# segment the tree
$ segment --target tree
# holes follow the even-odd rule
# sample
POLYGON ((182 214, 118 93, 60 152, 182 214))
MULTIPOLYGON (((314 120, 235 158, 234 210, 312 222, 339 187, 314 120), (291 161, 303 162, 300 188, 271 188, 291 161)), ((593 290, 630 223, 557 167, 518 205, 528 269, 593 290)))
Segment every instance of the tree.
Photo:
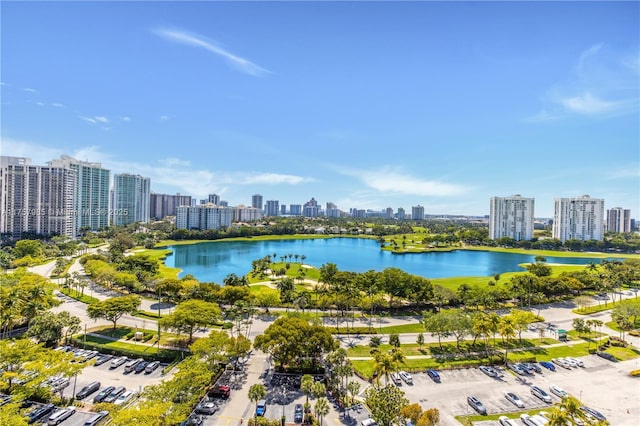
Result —
POLYGON ((389 336, 389 344, 395 347, 395 348, 399 348, 401 344, 400 341, 399 334, 397 333, 391 333, 389 336))
POLYGON ((221 311, 217 304, 211 302, 207 302, 199 300, 188 300, 177 305, 173 313, 160 319, 160 323, 162 327, 175 330, 179 332, 188 334, 189 338, 189 344, 193 339, 193 334, 196 328, 201 327, 207 327, 216 323, 221 317, 221 311))
POLYGON ((401 409, 410 403, 405 396, 404 392, 394 385, 389 384, 383 387, 376 385, 370 386, 365 392, 365 401, 371 412, 371 416, 378 425, 385 426, 390 426, 397 422, 403 425, 401 409))
POLYGON ((10 403, 3 405, 0 411, 0 425, 23 426, 28 426, 27 417, 22 414, 20 408, 20 402, 10 402, 10 403))
POLYGON ((75 316, 71 316, 68 312, 64 311, 56 314, 49 311, 46 311, 33 319, 30 324, 28 332, 28 336, 33 337, 38 343, 44 343, 46 347, 54 346, 63 336, 63 330, 70 327, 72 333, 78 330, 80 322, 79 318, 75 316))
POLYGON ((385 384, 387 384, 390 376, 393 372, 397 371, 398 367, 398 363, 394 359, 389 353, 377 352, 374 355, 374 375, 376 379, 376 383, 379 384, 381 375, 385 377, 385 384))
POLYGON ((347 385, 347 389, 351 395, 352 401, 353 402, 355 402, 355 397, 360 391, 360 383, 356 381, 349 381, 347 385))
POLYGON ((513 318, 509 316, 501 317, 500 323, 498 325, 498 331, 502 337, 504 342, 506 338, 505 351, 505 363, 508 362, 508 350, 509 344, 511 339, 515 337, 516 329, 513 318))
POLYGON ((265 386, 261 384, 254 384, 250 386, 248 393, 249 400, 255 403, 256 407, 255 421, 257 425, 257 406, 258 402, 266 397, 267 393, 265 386))
POLYGON ((424 335, 421 331, 417 336, 416 342, 419 346, 420 351, 422 351, 422 346, 423 346, 425 341, 424 339, 424 335))
POLYGON ((302 376, 301 380, 301 384, 300 388, 305 395, 306 395, 306 399, 305 406, 307 406, 309 402, 309 397, 313 390, 314 380, 313 375, 312 377, 310 374, 306 374, 302 376))
POLYGON ((415 426, 434 426, 439 423, 440 417, 439 410, 436 408, 431 408, 424 411, 415 426))
POLYGON ((589 420, 585 412, 581 409, 582 403, 576 398, 570 395, 562 398, 560 405, 551 408, 548 414, 549 420, 548 426, 559 426, 572 425, 585 424, 584 422, 589 420))
POLYGON ((117 321, 125 314, 132 314, 136 313, 141 303, 141 299, 139 296, 132 295, 128 296, 117 297, 96 302, 88 305, 86 309, 87 314, 90 319, 97 319, 101 318, 113 322, 113 330, 115 331, 117 325, 117 321))
POLYGON ((178 424, 185 415, 176 409, 176 405, 170 401, 156 401, 158 400, 148 401, 143 400, 135 405, 124 409, 116 410, 112 410, 110 418, 111 420, 111 425, 118 426, 126 426, 134 424, 141 425, 169 426, 178 424))
POLYGON ((193 355, 200 358, 209 365, 211 369, 215 369, 216 366, 227 359, 226 354, 227 350, 231 343, 231 339, 225 331, 212 330, 208 337, 199 339, 190 346, 190 349, 193 355))
POLYGON ((413 424, 417 424, 418 420, 422 414, 422 407, 417 403, 404 406, 401 410, 401 413, 404 418, 410 419, 413 424))
POLYGON ((314 407, 314 411, 316 415, 320 420, 320 425, 322 426, 324 417, 328 414, 330 410, 328 401, 325 397, 321 397, 316 400, 316 403, 314 407))

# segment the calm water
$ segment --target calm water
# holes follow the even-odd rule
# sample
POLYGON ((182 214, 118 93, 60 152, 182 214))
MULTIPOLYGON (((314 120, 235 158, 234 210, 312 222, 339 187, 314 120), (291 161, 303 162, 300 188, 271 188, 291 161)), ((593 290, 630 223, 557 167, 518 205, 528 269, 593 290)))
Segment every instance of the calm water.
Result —
MULTIPOLYGON (((489 276, 499 273, 525 270, 517 264, 534 262, 534 255, 473 251, 436 252, 432 253, 393 254, 379 249, 379 243, 373 240, 349 238, 332 238, 326 239, 216 242, 171 246, 173 252, 166 260, 166 265, 182 269, 180 276, 192 273, 199 281, 220 283, 230 273, 243 275, 250 271, 252 261, 276 253, 276 259, 280 262, 280 256, 290 254, 306 255, 305 263, 318 267, 326 263, 335 263, 339 270, 359 272, 364 272, 371 269, 379 271, 389 267, 397 267, 409 273, 430 278, 436 278, 462 276, 489 276)), ((589 258, 547 257, 547 263, 584 264, 601 260, 589 258)))

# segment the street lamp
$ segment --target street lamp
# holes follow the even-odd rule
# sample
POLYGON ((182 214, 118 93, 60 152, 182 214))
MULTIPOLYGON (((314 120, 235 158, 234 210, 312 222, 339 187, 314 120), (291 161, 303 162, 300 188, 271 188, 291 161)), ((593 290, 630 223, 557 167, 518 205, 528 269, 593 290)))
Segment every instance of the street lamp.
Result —
POLYGON ((286 399, 287 393, 286 389, 286 385, 283 385, 282 388, 282 410, 281 425, 284 426, 285 426, 286 420, 285 411, 286 399))

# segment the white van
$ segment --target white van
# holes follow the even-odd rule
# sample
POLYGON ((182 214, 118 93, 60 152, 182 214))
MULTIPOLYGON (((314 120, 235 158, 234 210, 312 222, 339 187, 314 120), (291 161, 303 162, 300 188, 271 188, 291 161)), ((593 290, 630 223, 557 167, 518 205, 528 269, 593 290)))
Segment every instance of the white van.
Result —
POLYGON ((133 371, 137 365, 144 361, 142 358, 138 358, 140 359, 136 359, 129 361, 126 365, 125 363, 124 371, 125 373, 129 373, 133 371))

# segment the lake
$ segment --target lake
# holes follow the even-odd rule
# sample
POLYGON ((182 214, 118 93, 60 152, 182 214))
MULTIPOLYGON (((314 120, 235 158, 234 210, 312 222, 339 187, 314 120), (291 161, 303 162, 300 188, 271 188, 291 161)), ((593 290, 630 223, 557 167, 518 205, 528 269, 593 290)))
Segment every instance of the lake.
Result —
MULTIPOLYGON (((330 238, 325 239, 268 240, 254 241, 222 241, 170 246, 173 253, 167 257, 165 262, 167 266, 181 269, 180 277, 190 273, 201 281, 221 284, 224 278, 231 273, 241 276, 250 271, 252 261, 276 253, 276 260, 280 262, 280 257, 289 254, 306 256, 304 263, 318 267, 326 263, 334 263, 342 271, 364 272, 368 270, 381 271, 389 267, 397 267, 409 273, 429 278, 438 278, 464 276, 491 276, 497 273, 524 271, 518 264, 534 262, 535 255, 504 253, 484 251, 464 251, 396 254, 380 250, 378 242, 374 240, 353 238, 330 238)), ((587 265, 592 262, 599 262, 603 259, 567 257, 547 257, 547 263, 580 264, 587 265)), ((294 257, 291 262, 296 262, 294 257)))

